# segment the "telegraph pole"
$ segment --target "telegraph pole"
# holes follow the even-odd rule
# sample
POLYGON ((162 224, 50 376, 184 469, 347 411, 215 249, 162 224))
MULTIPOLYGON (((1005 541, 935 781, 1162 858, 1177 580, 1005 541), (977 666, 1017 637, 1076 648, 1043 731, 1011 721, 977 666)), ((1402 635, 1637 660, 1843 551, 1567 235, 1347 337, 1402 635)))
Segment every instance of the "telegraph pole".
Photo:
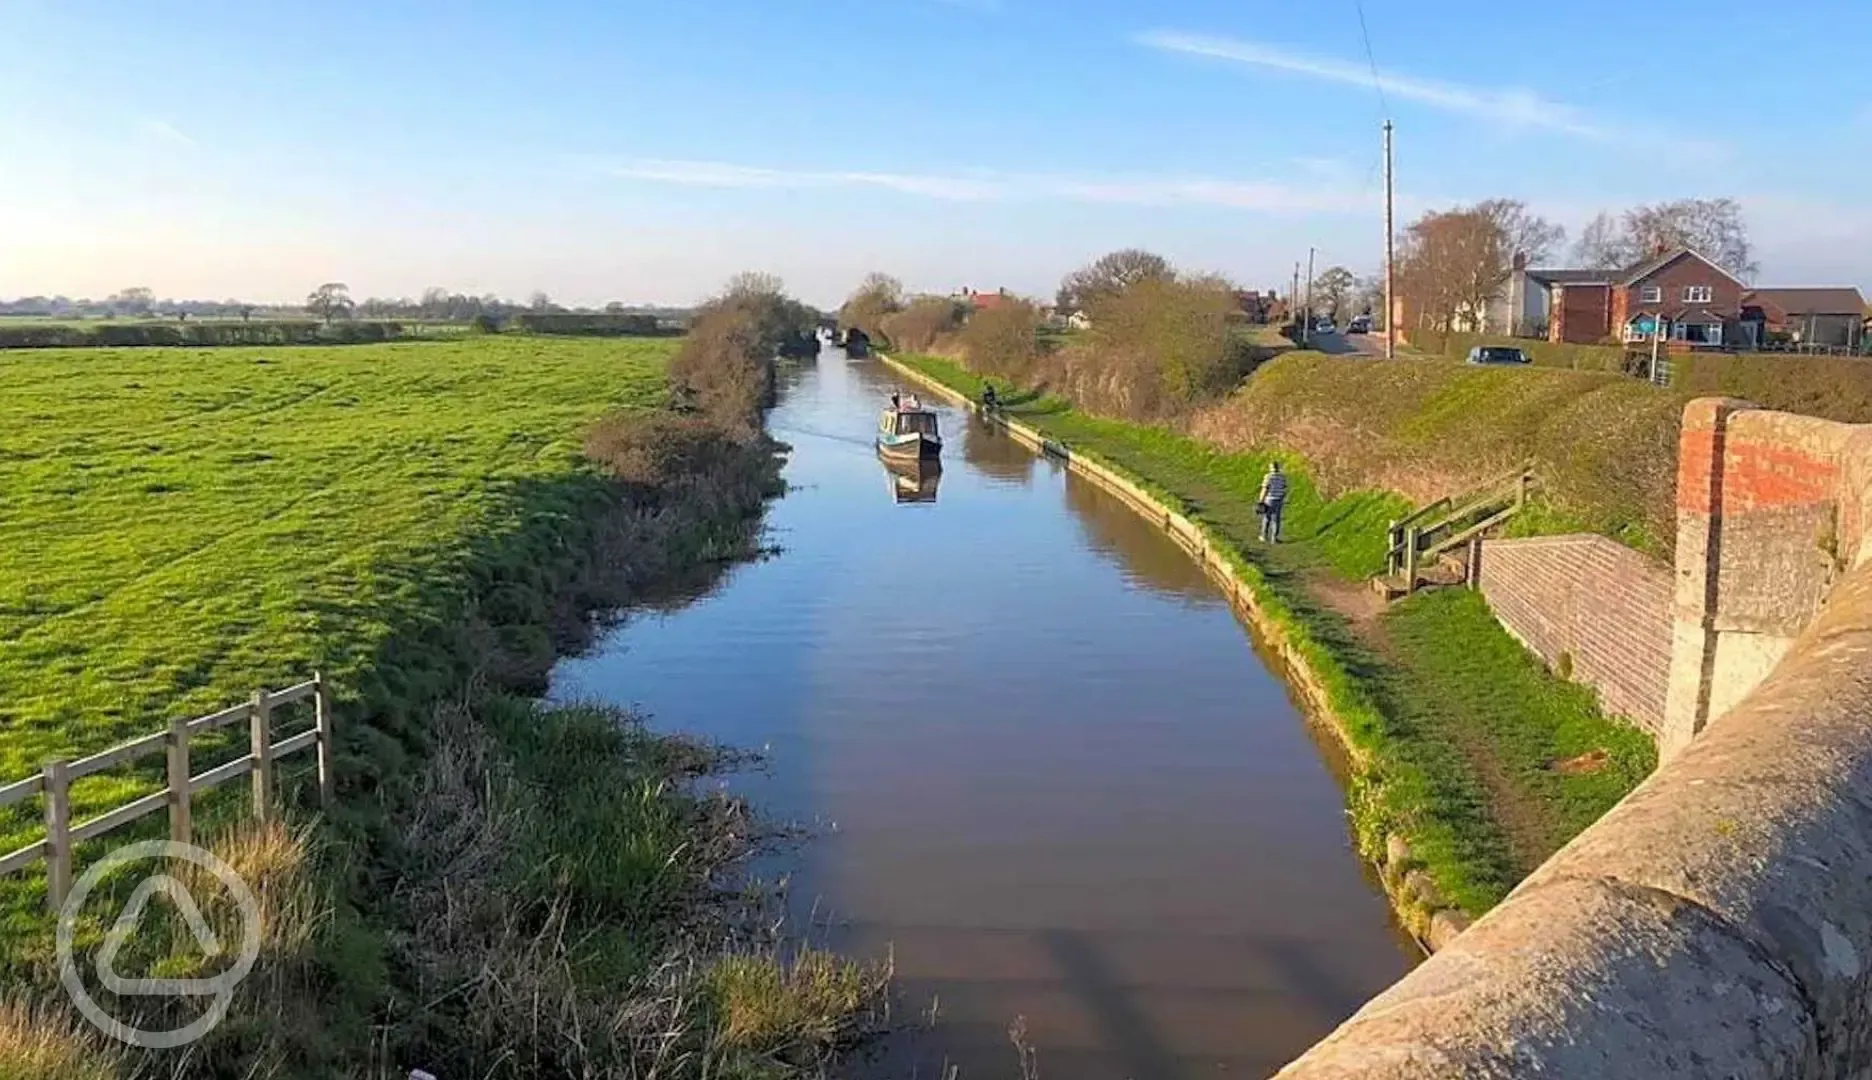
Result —
POLYGON ((1393 324, 1396 312, 1394 257, 1394 226, 1392 154, 1393 124, 1388 118, 1383 125, 1385 197, 1384 228, 1385 272, 1385 355, 1387 359, 1395 359, 1395 328, 1393 324))
POLYGON ((1304 339, 1306 343, 1310 344, 1311 327, 1313 322, 1312 289, 1316 248, 1309 247, 1306 276, 1305 306, 1306 330, 1304 339))
POLYGON ((1292 287, 1289 298, 1289 305, 1291 316, 1298 320, 1301 316, 1299 302, 1300 263, 1296 262, 1294 270, 1292 287))

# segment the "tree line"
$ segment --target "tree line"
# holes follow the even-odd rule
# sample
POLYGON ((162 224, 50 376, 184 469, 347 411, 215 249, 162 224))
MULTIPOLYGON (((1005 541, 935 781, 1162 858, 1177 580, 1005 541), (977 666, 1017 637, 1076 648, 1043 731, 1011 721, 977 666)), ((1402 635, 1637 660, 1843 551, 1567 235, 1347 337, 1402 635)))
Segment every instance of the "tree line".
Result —
POLYGON ((1178 418, 1203 403, 1226 394, 1267 352, 1248 339, 1237 286, 1222 275, 1179 268, 1155 253, 1130 248, 1110 253, 1064 277, 1055 298, 1061 308, 1086 313, 1090 329, 1072 336, 1043 334, 1042 306, 1031 298, 1003 295, 979 306, 968 299, 941 295, 908 295, 898 280, 880 272, 868 275, 839 311, 840 325, 860 329, 875 341, 909 351, 935 351, 959 357, 971 370, 1025 387, 1044 386, 1094 410, 1133 419, 1156 421, 1178 418))
POLYGON ((469 323, 484 315, 503 322, 519 314, 642 315, 664 319, 687 319, 691 309, 613 301, 601 306, 568 306, 557 303, 545 292, 535 292, 524 302, 508 300, 492 293, 477 296, 433 286, 417 297, 353 299, 347 285, 329 281, 312 290, 303 304, 269 304, 236 299, 216 300, 159 298, 151 288, 140 286, 123 289, 100 300, 59 295, 36 295, 0 300, 0 317, 32 317, 62 319, 174 319, 182 323, 194 319, 234 320, 314 318, 331 322, 348 318, 433 322, 469 323))

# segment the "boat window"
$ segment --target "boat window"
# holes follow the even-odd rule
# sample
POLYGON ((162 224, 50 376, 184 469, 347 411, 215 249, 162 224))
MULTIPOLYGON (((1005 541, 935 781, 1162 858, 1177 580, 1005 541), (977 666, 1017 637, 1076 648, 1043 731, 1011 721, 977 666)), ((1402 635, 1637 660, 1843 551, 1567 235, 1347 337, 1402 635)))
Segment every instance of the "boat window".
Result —
POLYGON ((907 413, 899 416, 899 434, 919 433, 932 436, 936 434, 936 419, 933 414, 925 413, 907 413))

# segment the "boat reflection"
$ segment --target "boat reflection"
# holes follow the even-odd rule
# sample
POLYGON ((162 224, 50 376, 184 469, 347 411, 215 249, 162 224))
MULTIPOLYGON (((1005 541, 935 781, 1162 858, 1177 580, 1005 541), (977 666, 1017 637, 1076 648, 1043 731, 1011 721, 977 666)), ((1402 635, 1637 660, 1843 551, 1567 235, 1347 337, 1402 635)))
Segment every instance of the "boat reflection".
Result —
POLYGON ((900 504, 911 503, 932 503, 936 501, 941 474, 940 464, 936 461, 901 461, 888 458, 880 453, 879 458, 890 480, 894 501, 900 504))

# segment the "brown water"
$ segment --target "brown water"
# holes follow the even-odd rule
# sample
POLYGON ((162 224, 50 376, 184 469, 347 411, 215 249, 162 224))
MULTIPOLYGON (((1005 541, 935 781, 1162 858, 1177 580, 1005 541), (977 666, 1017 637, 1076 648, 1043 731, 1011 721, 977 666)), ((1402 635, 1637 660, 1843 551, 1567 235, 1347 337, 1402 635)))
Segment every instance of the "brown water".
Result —
POLYGON ((778 557, 736 569, 710 593, 672 614, 636 618, 556 674, 554 694, 642 705, 661 726, 768 750, 768 768, 736 782, 773 817, 822 825, 825 833, 789 855, 796 902, 834 916, 833 943, 847 951, 894 956, 907 1026, 934 1005, 935 1025, 891 1039, 852 1070, 862 1076, 996 1078, 1020 1075, 1008 1028, 1022 1016, 1043 1077, 1080 1080, 1269 1075, 1418 960, 1354 855, 1329 757, 1214 586, 1180 549, 1107 493, 944 406, 945 469, 932 492, 899 485, 874 456, 870 432, 894 381, 884 367, 830 352, 786 377, 770 430, 794 447, 786 475, 795 489, 769 511, 778 557))

